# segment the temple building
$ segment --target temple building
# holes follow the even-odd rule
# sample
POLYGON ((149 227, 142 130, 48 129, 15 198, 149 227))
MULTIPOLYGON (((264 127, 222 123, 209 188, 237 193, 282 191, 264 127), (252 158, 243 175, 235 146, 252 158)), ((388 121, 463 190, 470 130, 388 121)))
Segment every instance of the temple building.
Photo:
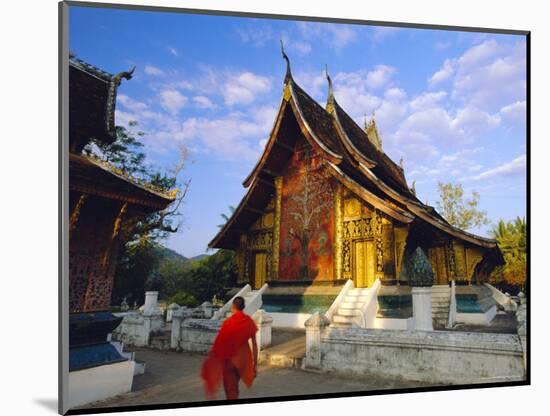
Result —
POLYGON ((393 162, 384 152, 374 117, 361 128, 339 105, 333 93, 331 81, 327 70, 328 96, 325 109, 313 100, 293 79, 288 58, 283 52, 287 67, 282 96, 274 125, 263 153, 252 171, 242 184, 248 189, 233 215, 210 243, 210 247, 236 250, 238 270, 238 287, 248 283, 256 289, 267 283, 270 287, 323 286, 340 286, 351 278, 357 288, 369 288, 378 278, 384 286, 407 286, 408 278, 402 266, 407 255, 420 246, 427 255, 433 268, 436 285, 446 285, 452 280, 467 284, 484 282, 494 267, 502 262, 502 256, 494 240, 475 235, 452 226, 432 207, 421 202, 406 181, 403 167, 393 162))
POLYGON ((118 249, 121 244, 120 231, 123 222, 134 217, 165 209, 176 197, 133 178, 124 172, 96 157, 84 155, 81 150, 92 141, 109 144, 117 140, 114 120, 117 89, 123 78, 131 79, 133 71, 112 75, 73 57, 69 65, 69 212, 70 216, 69 237, 69 300, 71 313, 109 310, 118 249))
POLYGON ((68 407, 80 406, 90 402, 130 391, 136 368, 132 353, 124 353, 122 344, 110 342, 108 336, 120 323, 122 318, 114 315, 109 311, 119 248, 124 243, 121 230, 125 221, 153 212, 162 210, 175 200, 175 193, 157 189, 145 182, 136 179, 98 157, 82 153, 84 148, 90 142, 109 144, 116 140, 115 107, 117 90, 123 78, 131 80, 133 70, 112 75, 72 56, 69 61, 69 158, 68 162, 69 174, 68 208, 69 214, 69 300, 69 383, 68 407))

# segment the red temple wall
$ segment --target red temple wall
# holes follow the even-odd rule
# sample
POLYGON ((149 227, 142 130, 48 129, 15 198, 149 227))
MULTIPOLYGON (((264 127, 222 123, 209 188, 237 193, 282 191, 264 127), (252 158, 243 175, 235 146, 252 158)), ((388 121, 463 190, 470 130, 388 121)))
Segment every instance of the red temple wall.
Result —
POLYGON ((279 280, 332 280, 334 276, 333 250, 334 232, 334 198, 335 188, 334 183, 327 173, 320 156, 316 154, 308 143, 302 140, 298 145, 283 177, 281 204, 279 261, 279 280))
POLYGON ((71 236, 69 244, 69 307, 71 312, 109 310, 119 242, 117 238, 113 239, 114 222, 120 210, 120 204, 98 198, 90 197, 84 204, 71 236))

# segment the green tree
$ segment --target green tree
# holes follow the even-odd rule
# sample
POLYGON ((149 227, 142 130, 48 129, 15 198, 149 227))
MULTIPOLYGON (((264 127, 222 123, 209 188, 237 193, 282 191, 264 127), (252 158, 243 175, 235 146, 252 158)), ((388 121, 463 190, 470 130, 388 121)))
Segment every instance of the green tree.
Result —
POLYGON ((180 148, 180 159, 174 168, 165 172, 159 171, 149 164, 143 151, 143 145, 138 138, 145 134, 137 129, 138 122, 130 121, 128 128, 116 126, 116 139, 111 145, 93 141, 83 149, 83 153, 101 160, 111 165, 121 174, 145 187, 166 193, 172 193, 175 197, 174 202, 164 210, 134 217, 124 222, 121 231, 121 240, 125 243, 120 247, 112 298, 112 303, 117 304, 126 296, 130 303, 136 302, 139 304, 143 302, 145 286, 158 288, 161 283, 158 274, 159 261, 157 243, 172 233, 177 232, 180 224, 178 220, 181 216, 179 211, 181 204, 186 196, 190 185, 190 180, 179 180, 180 173, 184 170, 188 153, 185 147, 180 148))
POLYGON ((191 270, 191 288, 189 292, 200 302, 210 301, 215 294, 219 298, 223 297, 225 288, 236 281, 236 269, 233 251, 220 249, 214 254, 204 258, 195 263, 191 270))
POLYGON ((501 219, 491 230, 492 237, 496 239, 505 261, 505 264, 496 268, 491 275, 491 282, 495 284, 501 284, 513 286, 520 289, 524 289, 527 273, 527 227, 525 218, 517 217, 515 220, 506 222, 501 219))
POLYGON ((470 199, 465 199, 463 188, 461 184, 444 183, 438 182, 439 198, 437 205, 438 210, 443 217, 452 225, 458 228, 465 230, 478 227, 489 224, 486 212, 477 209, 480 196, 477 192, 473 191, 470 199))

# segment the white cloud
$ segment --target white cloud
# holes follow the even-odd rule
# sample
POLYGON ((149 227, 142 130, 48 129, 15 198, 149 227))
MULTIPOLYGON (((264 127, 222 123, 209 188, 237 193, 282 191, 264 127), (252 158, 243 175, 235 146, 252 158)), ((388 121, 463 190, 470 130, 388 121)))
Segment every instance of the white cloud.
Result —
POLYGON ((271 81, 266 77, 254 74, 250 72, 243 72, 240 74, 232 77, 226 82, 223 88, 223 95, 226 104, 231 106, 237 104, 246 105, 252 103, 258 95, 266 93, 271 89, 271 81))
POLYGON ((289 43, 288 48, 288 49, 296 52, 301 55, 306 55, 310 53, 312 49, 312 47, 310 43, 301 41, 294 41, 289 43))
POLYGON ((171 114, 174 115, 178 113, 181 108, 185 105, 187 101, 187 97, 183 95, 177 90, 171 90, 167 89, 160 92, 160 103, 163 108, 171 114))
POLYGON ((117 97, 117 104, 120 104, 128 110, 132 111, 133 112, 142 112, 148 109, 148 107, 145 103, 131 99, 130 97, 124 94, 118 94, 117 97))
POLYGON ((164 70, 163 72, 160 68, 150 65, 146 65, 144 69, 144 71, 147 75, 156 76, 160 76, 164 75, 164 70))
POLYGON ((434 73, 429 80, 429 85, 434 86, 449 79, 454 73, 453 61, 446 59, 441 69, 434 73))
POLYGON ((317 38, 337 50, 343 49, 351 43, 357 40, 358 36, 356 31, 352 26, 344 24, 309 22, 297 22, 297 27, 300 33, 305 40, 310 40, 317 38))
POLYGON ((245 27, 240 27, 236 30, 242 42, 246 43, 250 43, 256 47, 262 47, 274 39, 274 34, 272 28, 268 25, 257 25, 245 27))
POLYGON ((179 55, 179 51, 175 48, 171 46, 167 46, 167 49, 169 53, 176 57, 180 56, 179 55))
POLYGON ((476 176, 472 177, 471 179, 476 181, 495 177, 500 176, 508 176, 526 174, 526 156, 527 155, 523 154, 509 162, 496 167, 485 171, 476 176))
POLYGON ((385 65, 377 65, 375 69, 369 72, 368 73, 366 79, 366 84, 368 88, 374 89, 382 87, 386 85, 390 80, 392 76, 395 72, 395 68, 385 65))
POLYGON ((435 43, 434 48, 434 49, 438 51, 442 51, 446 50, 451 46, 451 42, 449 41, 445 42, 443 41, 439 41, 435 43))
POLYGON ((517 101, 513 103, 505 106, 500 109, 500 113, 504 119, 514 122, 525 124, 526 120, 526 101, 517 101))
POLYGON ((198 107, 202 109, 211 109, 215 108, 215 105, 208 97, 201 95, 197 96, 194 96, 193 99, 194 104, 198 107))
POLYGON ((380 42, 402 30, 402 29, 398 27, 382 26, 372 27, 372 36, 375 41, 380 42))
POLYGON ((447 97, 447 92, 443 91, 439 91, 437 92, 426 92, 418 96, 411 100, 409 104, 412 111, 420 111, 435 107, 440 105, 442 100, 447 97))

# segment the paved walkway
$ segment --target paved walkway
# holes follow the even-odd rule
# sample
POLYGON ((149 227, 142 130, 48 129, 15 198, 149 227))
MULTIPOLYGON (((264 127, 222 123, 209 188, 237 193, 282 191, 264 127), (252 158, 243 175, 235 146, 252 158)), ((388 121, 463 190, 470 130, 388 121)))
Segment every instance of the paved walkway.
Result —
MULTIPOLYGON (((204 355, 183 352, 179 353, 168 351, 138 350, 136 354, 136 359, 146 362, 146 373, 135 377, 132 392, 85 406, 85 408, 127 406, 149 404, 161 404, 204 401, 203 387, 199 374, 200 367, 204 359, 204 355)), ((377 390, 426 386, 429 384, 417 382, 391 380, 378 377, 350 378, 307 371, 291 368, 276 368, 261 364, 258 368, 258 375, 252 387, 248 389, 241 384, 241 398, 255 398, 281 396, 377 390)), ((221 391, 216 399, 224 399, 221 391)))

